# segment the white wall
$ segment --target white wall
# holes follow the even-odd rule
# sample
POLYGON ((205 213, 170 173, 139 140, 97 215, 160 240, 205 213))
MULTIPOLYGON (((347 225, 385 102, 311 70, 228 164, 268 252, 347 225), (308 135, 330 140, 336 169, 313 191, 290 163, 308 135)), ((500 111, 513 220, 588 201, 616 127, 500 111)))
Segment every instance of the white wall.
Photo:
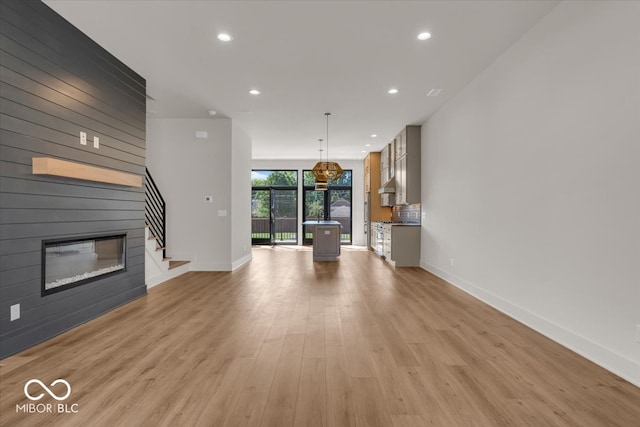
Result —
MULTIPOLYGON (((247 199, 246 190, 237 194, 231 192, 242 185, 242 170, 233 168, 246 166, 245 174, 250 177, 250 151, 247 147, 247 137, 240 135, 235 139, 240 145, 232 147, 232 124, 230 119, 147 119, 147 166, 167 202, 167 254, 174 259, 191 260, 191 270, 229 271, 243 258, 239 250, 247 243, 246 231, 241 233, 241 224, 231 219, 235 216, 240 221, 250 215, 250 203, 247 199), (208 139, 196 139, 195 131, 207 131, 208 139), (234 197, 247 200, 245 211, 242 211, 242 203, 234 201, 234 197), (213 196, 213 203, 204 203, 204 196, 213 196)), ((244 225, 250 230, 250 219, 244 225)), ((245 179, 247 187, 251 183, 245 179)))
POLYGON ((251 259, 251 166, 252 142, 249 136, 234 124, 232 130, 232 149, 231 192, 232 196, 231 213, 231 240, 232 246, 231 253, 233 270, 251 259))
POLYGON ((640 325, 640 24, 640 2, 563 2, 422 127, 423 194, 422 267, 441 276, 608 369, 640 386, 640 343, 635 341, 636 325, 640 325))
MULTIPOLYGON (((338 162, 343 169, 352 169, 352 244, 361 246, 365 245, 364 228, 364 183, 363 160, 339 160, 338 162)), ((313 160, 266 160, 254 159, 252 162, 252 169, 281 170, 298 170, 300 174, 304 170, 312 169, 317 161, 313 160)), ((302 198, 299 196, 298 205, 298 209, 300 222, 302 222, 302 198)), ((302 194, 302 176, 299 176, 299 194, 302 194)), ((299 236, 302 233, 300 225, 299 227, 299 236)))

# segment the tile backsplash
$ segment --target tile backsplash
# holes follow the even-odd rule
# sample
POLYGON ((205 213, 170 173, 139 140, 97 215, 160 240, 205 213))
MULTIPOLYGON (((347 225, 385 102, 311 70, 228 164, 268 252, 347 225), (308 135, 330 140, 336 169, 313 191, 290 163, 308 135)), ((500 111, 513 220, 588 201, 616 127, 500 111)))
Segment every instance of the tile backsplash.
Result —
POLYGON ((420 224, 421 220, 421 204, 413 204, 411 205, 397 205, 392 208, 392 221, 397 222, 415 224, 420 224))

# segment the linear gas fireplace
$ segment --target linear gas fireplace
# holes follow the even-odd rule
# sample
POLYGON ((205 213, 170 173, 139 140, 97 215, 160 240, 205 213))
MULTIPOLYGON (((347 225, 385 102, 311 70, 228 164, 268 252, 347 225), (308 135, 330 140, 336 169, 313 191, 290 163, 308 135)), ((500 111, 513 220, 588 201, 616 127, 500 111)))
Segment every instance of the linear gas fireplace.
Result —
POLYGON ((126 234, 119 235, 80 237, 71 239, 42 241, 42 296, 47 295, 97 280, 109 275, 117 274, 126 270, 126 234))

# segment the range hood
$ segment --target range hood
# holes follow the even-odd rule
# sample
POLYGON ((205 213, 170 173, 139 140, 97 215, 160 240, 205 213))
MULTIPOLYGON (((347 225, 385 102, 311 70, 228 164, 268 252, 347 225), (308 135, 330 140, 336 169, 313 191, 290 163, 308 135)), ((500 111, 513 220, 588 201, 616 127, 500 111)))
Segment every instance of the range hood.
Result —
POLYGON ((378 189, 378 194, 393 193, 395 193, 395 178, 392 178, 388 180, 378 189))

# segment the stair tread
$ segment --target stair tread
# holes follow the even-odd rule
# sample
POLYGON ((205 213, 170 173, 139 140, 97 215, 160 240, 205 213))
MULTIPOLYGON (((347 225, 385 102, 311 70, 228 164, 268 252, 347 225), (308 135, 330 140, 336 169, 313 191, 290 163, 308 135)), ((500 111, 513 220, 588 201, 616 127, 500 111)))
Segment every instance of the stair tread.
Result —
POLYGON ((172 259, 172 257, 165 257, 164 256, 163 261, 167 261, 172 259))
POLYGON ((156 249, 154 250, 158 251, 166 249, 165 247, 156 247, 156 249))
POLYGON ((190 263, 190 261, 178 260, 174 261, 169 261, 169 269, 177 268, 177 267, 190 263))

